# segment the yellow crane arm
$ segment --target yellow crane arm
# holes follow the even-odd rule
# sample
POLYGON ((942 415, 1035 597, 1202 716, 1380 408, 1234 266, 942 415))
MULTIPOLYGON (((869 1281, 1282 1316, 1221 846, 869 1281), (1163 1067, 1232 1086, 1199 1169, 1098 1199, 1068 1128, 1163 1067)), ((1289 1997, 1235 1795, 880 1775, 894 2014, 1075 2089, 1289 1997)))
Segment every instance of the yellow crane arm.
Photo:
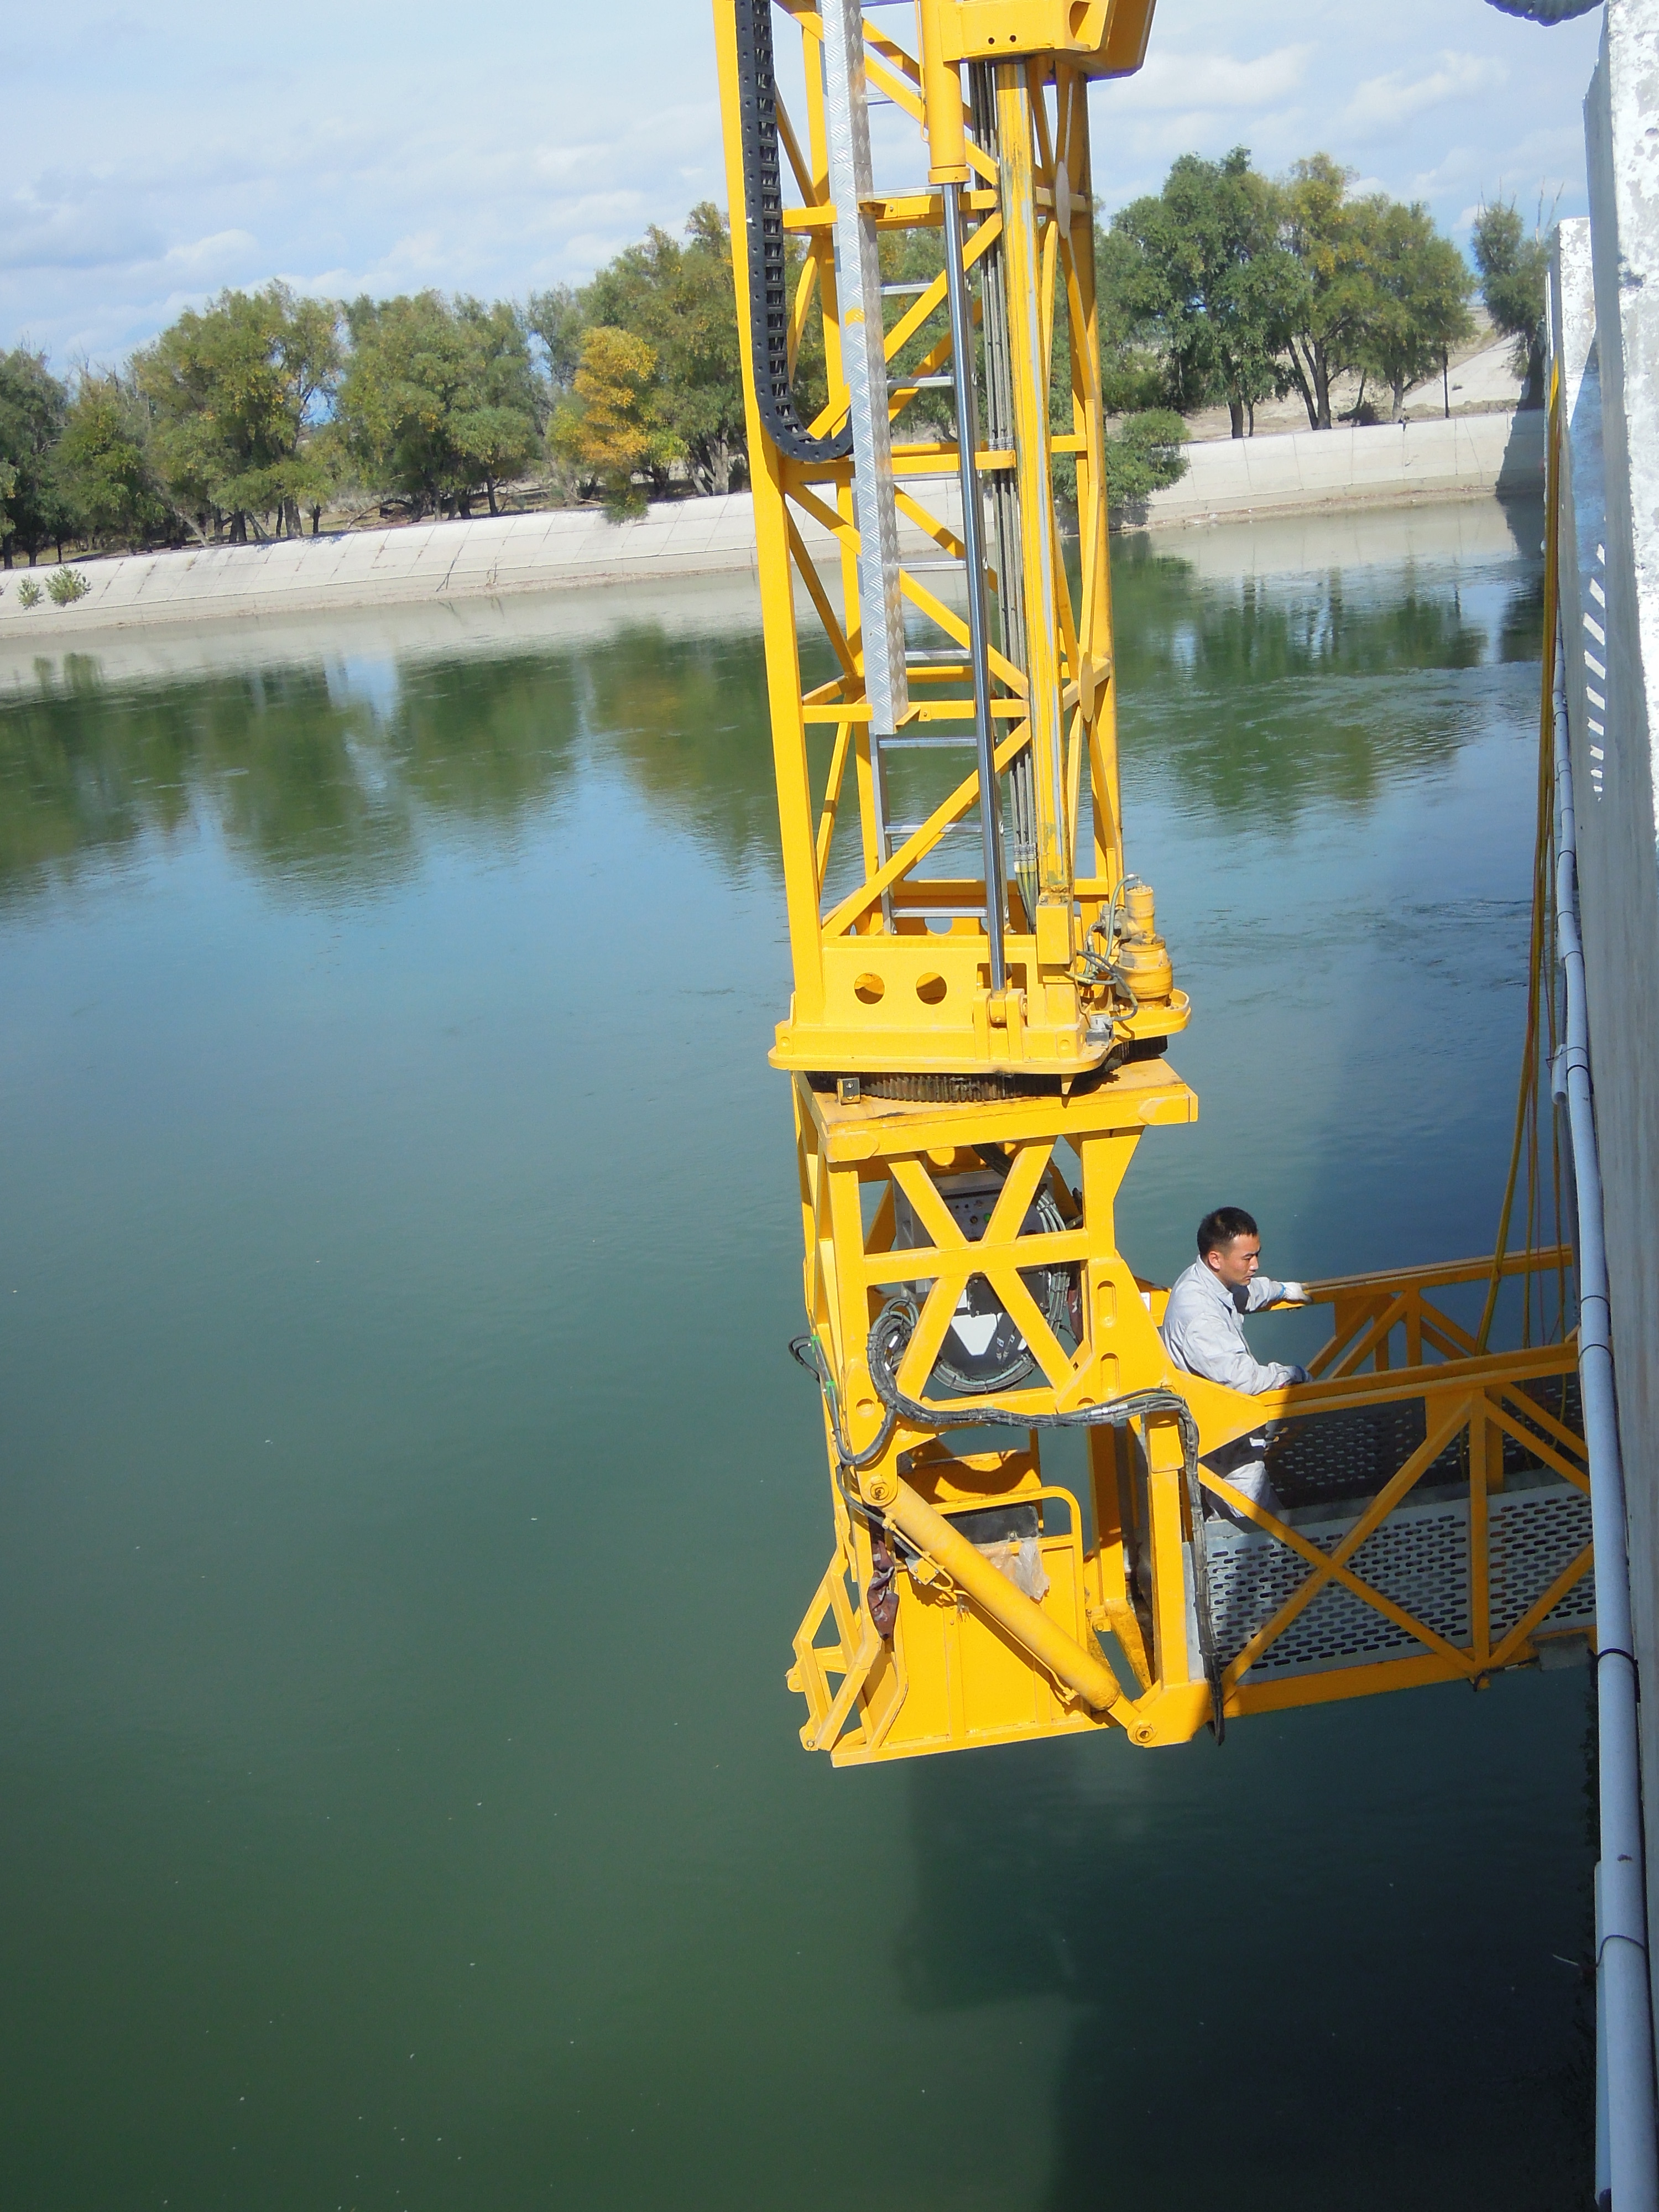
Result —
POLYGON ((1431 1680, 1477 1679, 1591 1620, 1583 1445, 1565 1392, 1571 1348, 1489 1355, 1444 1307, 1446 1289, 1492 1263, 1327 1285, 1335 1328, 1310 1384, 1257 1401, 1179 1371, 1158 1334, 1162 1296, 1117 1251, 1115 1198, 1145 1131, 1194 1121, 1198 1100, 1164 1055, 1189 1018, 1148 886, 1127 869, 1121 804, 1088 105, 1091 82, 1133 73, 1145 58, 1152 0, 918 0, 915 48, 851 0, 714 0, 793 989, 770 1054, 794 1093, 809 1364, 823 1385, 836 1551, 797 1638, 789 1680, 808 1702, 802 1740, 845 1762, 1112 1726, 1143 1745, 1180 1741, 1232 1715, 1431 1680), (1267 1513, 1227 1479, 1229 1446, 1277 1419, 1304 1492, 1360 1463, 1373 1479, 1337 1528, 1267 1513), (1068 1425, 1087 1438, 1085 1496, 1044 1479, 1042 1441, 1068 1425), (872 96, 890 103, 908 148, 875 161, 872 96), (1389 1534, 1410 1518, 1428 1581, 1389 1566, 1389 1534), (1553 1532, 1517 1582, 1517 1512, 1553 1532))

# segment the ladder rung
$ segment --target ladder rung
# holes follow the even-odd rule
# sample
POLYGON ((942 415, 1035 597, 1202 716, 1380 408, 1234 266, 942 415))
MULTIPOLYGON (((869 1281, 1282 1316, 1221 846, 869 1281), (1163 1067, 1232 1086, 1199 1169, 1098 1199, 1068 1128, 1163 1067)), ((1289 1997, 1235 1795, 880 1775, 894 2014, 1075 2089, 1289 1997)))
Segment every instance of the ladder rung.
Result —
POLYGON ((952 556, 945 558, 915 561, 901 561, 901 567, 908 573, 920 573, 960 568, 963 564, 965 556, 952 556))
POLYGON ((970 732, 959 735, 920 734, 913 735, 908 732, 896 732, 873 739, 882 747, 899 746, 906 748, 973 748, 976 743, 975 736, 970 732))
MULTIPOLYGON (((886 824, 885 836, 890 840, 903 841, 928 825, 925 821, 886 824)), ((940 841, 951 836, 971 836, 978 840, 981 833, 976 824, 958 823, 948 824, 938 833, 940 841)))
POLYGON ((982 904, 976 907, 924 907, 898 902, 894 908, 896 917, 908 919, 970 919, 983 922, 984 908, 982 904))
POLYGON ((918 282, 885 283, 881 286, 882 296, 905 296, 918 295, 927 292, 938 279, 932 279, 918 282))
POLYGON ((929 388, 954 388, 955 380, 951 375, 940 374, 921 376, 909 376, 901 375, 890 380, 890 391, 901 390, 917 390, 929 388))

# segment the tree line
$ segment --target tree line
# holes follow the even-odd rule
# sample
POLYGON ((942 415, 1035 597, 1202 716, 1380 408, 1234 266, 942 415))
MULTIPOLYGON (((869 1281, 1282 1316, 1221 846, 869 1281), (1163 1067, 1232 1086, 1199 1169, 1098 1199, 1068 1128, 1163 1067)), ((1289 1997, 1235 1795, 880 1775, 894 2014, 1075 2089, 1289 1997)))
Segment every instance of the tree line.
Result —
MULTIPOLYGON (((679 240, 654 227, 580 288, 558 286, 515 303, 422 294, 339 303, 299 295, 279 282, 189 310, 118 369, 83 366, 64 380, 26 347, 0 356, 0 556, 6 564, 68 544, 112 548, 260 539, 319 531, 324 513, 469 516, 481 501, 496 514, 502 487, 534 479, 541 500, 602 499, 614 514, 679 490, 723 492, 747 478, 746 440, 728 224, 707 202, 694 208, 679 240)), ((1114 495, 1131 501, 1181 472, 1182 416, 1224 404, 1236 436, 1248 434, 1262 399, 1298 394, 1315 430, 1333 427, 1333 386, 1346 374, 1361 377, 1357 419, 1391 418, 1472 331, 1469 302, 1478 289, 1497 328, 1515 338, 1528 404, 1540 404, 1546 248, 1510 202, 1484 207, 1474 223, 1473 270, 1420 205, 1351 191, 1352 174, 1322 153, 1276 180, 1257 172, 1242 147, 1217 161, 1182 156, 1158 193, 1135 200, 1097 229, 1097 309, 1114 495)), ((891 277, 931 276, 939 264, 937 236, 915 231, 883 241, 891 277)), ((811 416, 826 392, 821 340, 810 326, 794 372, 803 412, 811 416)), ((947 395, 927 391, 913 404, 922 416, 948 409, 947 395)), ((1055 344, 1057 421, 1065 337, 1063 301, 1055 344)))
POLYGON ((1496 328, 1516 341, 1516 370, 1525 380, 1522 405, 1541 405, 1547 244, 1527 234, 1513 201, 1482 207, 1473 228, 1474 270, 1421 204, 1351 191, 1352 174, 1323 153, 1297 162, 1287 179, 1272 179, 1252 168, 1248 149, 1239 147, 1218 161, 1181 156, 1160 191, 1121 210, 1099 239, 1103 357, 1108 363, 1109 404, 1151 396, 1184 415, 1212 404, 1227 405, 1234 437, 1249 434, 1256 405, 1267 398, 1299 397, 1314 431, 1333 428, 1333 386, 1346 374, 1361 380, 1350 420, 1399 420, 1410 392, 1443 371, 1450 350, 1474 334, 1469 302, 1478 290, 1496 328))

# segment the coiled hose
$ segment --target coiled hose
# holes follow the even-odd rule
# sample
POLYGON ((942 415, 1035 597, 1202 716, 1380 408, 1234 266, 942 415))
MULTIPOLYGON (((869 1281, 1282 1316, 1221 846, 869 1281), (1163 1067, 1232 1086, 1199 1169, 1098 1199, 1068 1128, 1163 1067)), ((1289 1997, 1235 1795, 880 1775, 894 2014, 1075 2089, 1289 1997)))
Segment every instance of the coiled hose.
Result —
POLYGON ((781 454, 799 463, 821 464, 846 459, 853 451, 850 424, 831 437, 815 437, 800 421, 793 397, 788 353, 790 307, 776 110, 776 94, 771 26, 771 0, 734 0, 744 179, 752 371, 759 413, 767 434, 781 454))
POLYGON ((1181 1395, 1161 1387, 1134 1392, 1098 1404, 1053 1413, 1037 1413, 978 1401, 969 1407, 934 1406, 901 1392, 896 1376, 921 1316, 913 1299, 900 1297, 887 1301, 870 1330, 866 1350, 870 1376, 885 1412, 878 1436, 861 1452, 853 1453, 842 1426, 838 1401, 828 1361, 815 1334, 791 1340, 789 1350, 798 1364, 817 1378, 828 1409, 842 1480, 881 1457, 899 1421, 923 1431, 997 1425, 1031 1430, 1127 1425, 1131 1420, 1153 1415, 1175 1418, 1182 1442, 1184 1480, 1191 1519, 1195 1607, 1201 1662, 1211 1693, 1213 1729, 1218 1744, 1225 1739, 1221 1669, 1215 1646, 1209 1587, 1197 1423, 1181 1395))

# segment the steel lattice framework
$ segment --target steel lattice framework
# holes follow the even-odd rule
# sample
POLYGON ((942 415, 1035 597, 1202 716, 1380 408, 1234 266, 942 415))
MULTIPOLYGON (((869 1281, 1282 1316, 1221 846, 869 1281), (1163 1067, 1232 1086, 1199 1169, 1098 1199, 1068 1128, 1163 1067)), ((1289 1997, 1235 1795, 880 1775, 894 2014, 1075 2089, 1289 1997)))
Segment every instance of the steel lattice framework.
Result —
POLYGON ((771 1055, 794 1086, 809 1334, 802 1352, 824 1386, 836 1551, 797 1638, 790 1681, 809 1707, 802 1740, 843 1763, 1114 1725, 1143 1745, 1178 1741, 1232 1715, 1490 1672, 1537 1658, 1540 1638, 1590 1626, 1587 1488, 1571 1343, 1493 1354, 1439 1302, 1447 1287, 1562 1268, 1555 1251, 1309 1286, 1336 1320, 1308 1385, 1254 1399, 1175 1370, 1158 1332, 1166 1292, 1135 1276, 1115 1248, 1115 1197, 1146 1130, 1194 1120, 1197 1099, 1163 1055, 1188 1019, 1146 884, 1127 872, 1121 810, 1089 143, 1088 84, 1140 66, 1152 0, 918 0, 915 51, 851 0, 714 0, 793 994, 771 1055), (1267 1420, 1285 1424, 1272 1463, 1283 1520, 1243 1499, 1206 1461, 1267 1420), (909 171, 878 184, 868 110, 879 100, 914 126, 909 171), (1086 1496, 1044 1478, 1042 1439, 1064 1425, 1087 1437, 1086 1496), (793 116, 779 92, 775 37, 792 42, 805 94, 793 116), (828 396, 809 420, 795 395, 816 357, 828 396), (1218 1529, 1206 1492, 1254 1526, 1218 1529))

